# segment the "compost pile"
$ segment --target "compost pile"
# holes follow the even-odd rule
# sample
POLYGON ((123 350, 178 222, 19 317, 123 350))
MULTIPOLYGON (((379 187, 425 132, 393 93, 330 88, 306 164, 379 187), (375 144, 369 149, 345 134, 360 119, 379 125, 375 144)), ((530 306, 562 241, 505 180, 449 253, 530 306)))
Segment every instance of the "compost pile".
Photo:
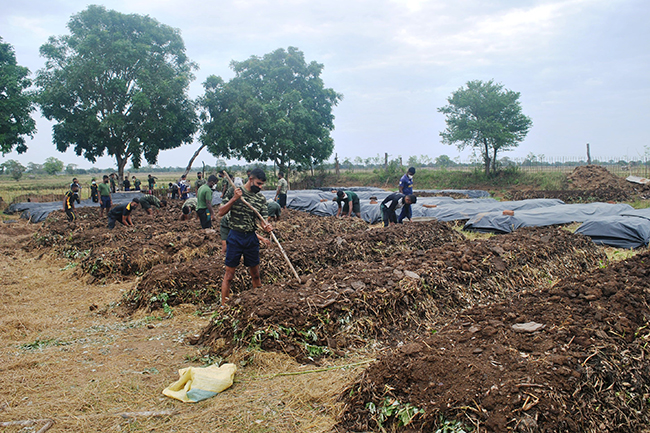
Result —
MULTIPOLYGON (((193 343, 206 346, 210 352, 226 356, 236 347, 258 346, 266 350, 282 351, 302 361, 330 354, 342 354, 348 349, 375 339, 388 346, 411 338, 412 334, 434 329, 456 312, 469 306, 498 301, 549 283, 553 279, 569 276, 597 266, 605 258, 598 248, 586 238, 558 228, 524 229, 510 234, 483 240, 453 241, 443 235, 452 229, 445 223, 427 222, 410 225, 421 232, 439 232, 440 245, 417 242, 408 249, 396 249, 389 255, 390 243, 382 254, 374 254, 334 267, 324 267, 307 278, 305 284, 290 281, 287 273, 281 283, 263 285, 260 289, 243 291, 232 302, 232 308, 221 311, 193 343)), ((394 226, 384 232, 389 233, 409 227, 394 226)))
POLYGON ((132 215, 135 226, 127 227, 117 224, 114 230, 107 229, 107 218, 99 218, 99 208, 81 208, 77 210, 77 219, 74 224, 67 221, 62 211, 53 212, 42 225, 33 238, 31 246, 50 248, 66 258, 79 260, 81 271, 95 281, 104 281, 108 278, 118 279, 142 274, 153 266, 162 263, 185 262, 194 258, 212 254, 221 249, 219 233, 210 233, 197 229, 198 221, 179 221, 181 203, 179 202, 157 212, 151 217, 139 208, 132 215))
POLYGON ((580 203, 607 202, 620 202, 630 200, 633 195, 630 191, 614 187, 606 187, 598 189, 574 190, 512 190, 503 195, 508 200, 516 201, 521 200, 542 198, 563 200, 566 204, 580 203))
MULTIPOLYGON (((339 267, 347 263, 362 261, 374 262, 388 256, 395 256, 415 250, 423 251, 445 243, 464 240, 464 236, 448 225, 431 223, 414 225, 393 226, 383 230, 371 229, 359 219, 339 219, 328 217, 317 217, 290 210, 291 218, 277 224, 276 232, 294 267, 300 275, 309 275, 330 267, 339 267), (306 229, 300 232, 295 229, 296 224, 304 221, 306 229)), ((126 303, 131 309, 144 308, 160 308, 162 296, 170 306, 182 303, 209 304, 216 302, 225 268, 222 258, 209 255, 171 266, 167 263, 155 266, 144 274, 136 287, 126 297, 126 303)), ((277 247, 262 248, 260 252, 261 266, 261 276, 263 284, 277 284, 293 278, 293 274, 277 247)), ((237 269, 231 291, 238 293, 251 286, 245 267, 241 267, 237 269)))
POLYGON ((365 431, 388 425, 409 424, 403 431, 432 431, 445 423, 460 422, 467 426, 481 426, 483 431, 511 431, 530 432, 577 431, 622 432, 640 431, 649 424, 650 369, 647 360, 649 354, 650 324, 650 253, 646 252, 614 265, 564 279, 552 287, 521 294, 501 303, 466 310, 434 336, 422 334, 384 356, 371 366, 344 394, 346 409, 339 427, 341 431, 365 431))
POLYGON ((607 188, 616 188, 621 189, 626 186, 626 181, 623 179, 611 173, 604 167, 597 165, 578 166, 572 173, 567 176, 567 179, 573 188, 581 190, 595 190, 607 188))
POLYGON ((639 198, 647 198, 650 194, 650 186, 633 184, 618 176, 611 173, 604 167, 596 165, 577 166, 567 177, 569 188, 565 190, 513 190, 504 194, 507 200, 521 200, 537 198, 554 198, 562 200, 566 203, 619 202, 633 200, 639 198))

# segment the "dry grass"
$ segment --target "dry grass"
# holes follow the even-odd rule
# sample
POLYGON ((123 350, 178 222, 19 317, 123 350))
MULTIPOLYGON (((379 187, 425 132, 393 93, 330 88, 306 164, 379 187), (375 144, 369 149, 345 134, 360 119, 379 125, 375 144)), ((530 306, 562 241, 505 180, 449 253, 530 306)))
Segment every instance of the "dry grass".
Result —
MULTIPOLYGON (((325 432, 331 430, 342 408, 336 401, 341 391, 366 365, 288 376, 276 376, 277 373, 311 370, 316 367, 300 365, 287 356, 257 351, 240 350, 227 360, 237 364, 239 369, 234 386, 219 396, 194 405, 187 405, 163 396, 161 390, 178 378, 177 370, 190 365, 201 366, 201 355, 196 348, 186 344, 185 336, 196 333, 207 324, 207 317, 196 316, 194 306, 175 307, 173 317, 167 319, 161 310, 150 316, 120 317, 112 306, 133 283, 88 285, 81 281, 66 261, 46 256, 38 259, 31 254, 9 248, 19 235, 28 238, 31 228, 22 223, 10 228, 0 225, 0 252, 3 256, 0 272, 4 295, 0 318, 0 410, 2 421, 53 418, 55 431, 93 432, 120 431, 238 432, 243 431, 325 432), (175 410, 174 416, 125 418, 119 413, 175 410)), ((346 365, 373 358, 373 354, 361 351, 341 359, 329 361, 323 366, 346 365)), ((24 426, 4 427, 3 432, 26 431, 24 426)))

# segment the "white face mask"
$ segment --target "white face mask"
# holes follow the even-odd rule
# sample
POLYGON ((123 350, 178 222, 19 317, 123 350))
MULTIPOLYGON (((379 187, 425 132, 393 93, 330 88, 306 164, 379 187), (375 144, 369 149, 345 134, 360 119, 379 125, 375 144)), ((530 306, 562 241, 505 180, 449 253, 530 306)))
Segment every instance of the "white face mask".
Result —
POLYGON ((412 180, 413 179, 413 175, 410 175, 409 173, 408 178, 412 180))

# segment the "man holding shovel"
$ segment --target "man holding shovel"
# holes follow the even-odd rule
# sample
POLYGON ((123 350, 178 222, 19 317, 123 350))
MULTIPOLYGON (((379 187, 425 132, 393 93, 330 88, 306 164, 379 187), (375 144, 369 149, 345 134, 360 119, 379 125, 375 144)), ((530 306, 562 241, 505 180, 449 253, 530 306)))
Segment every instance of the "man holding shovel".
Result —
MULTIPOLYGON (((229 200, 219 208, 218 214, 221 218, 230 211, 230 232, 226 241, 227 245, 225 263, 226 269, 221 289, 222 306, 230 296, 230 288, 236 269, 240 262, 242 255, 244 256, 244 265, 249 268, 253 288, 261 287, 261 282, 259 266, 260 261, 259 254, 259 241, 256 233, 258 218, 254 210, 250 208, 241 200, 242 198, 252 206, 263 217, 267 217, 267 208, 266 199, 260 192, 266 181, 266 176, 263 170, 255 167, 251 172, 246 183, 241 188, 229 189, 226 193, 224 198, 229 200)), ((273 227, 264 220, 259 220, 262 229, 268 233, 272 232, 273 227)))

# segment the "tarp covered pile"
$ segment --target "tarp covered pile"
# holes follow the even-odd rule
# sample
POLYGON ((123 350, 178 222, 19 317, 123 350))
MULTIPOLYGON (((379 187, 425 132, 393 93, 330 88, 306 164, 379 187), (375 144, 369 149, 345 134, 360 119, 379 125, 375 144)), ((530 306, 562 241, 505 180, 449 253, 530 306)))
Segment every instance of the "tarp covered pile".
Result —
POLYGON ((628 210, 616 216, 601 217, 596 219, 590 219, 584 222, 575 232, 580 233, 591 237, 595 243, 608 245, 620 248, 635 248, 643 246, 647 246, 650 241, 650 208, 646 209, 628 210))
MULTIPOLYGON (((34 223, 44 221, 50 212, 57 210, 63 210, 63 201, 55 202, 41 202, 43 203, 34 202, 12 203, 4 212, 10 214, 20 213, 22 218, 27 219, 34 223)), ((134 197, 140 197, 144 194, 140 192, 118 192, 112 194, 112 198, 113 206, 128 203, 134 197)), ((77 208, 84 207, 99 207, 99 203, 95 203, 90 199, 84 199, 78 204, 74 203, 77 208)))
MULTIPOLYGON (((468 220, 464 228, 472 231, 499 233, 508 233, 522 227, 536 227, 579 222, 583 223, 575 232, 591 237, 594 242, 621 248, 634 248, 647 246, 650 241, 650 209, 636 210, 626 204, 591 203, 589 204, 558 204, 554 206, 534 209, 518 210, 514 208, 509 208, 514 212, 485 212, 477 214, 468 220)), ((504 204, 513 204, 519 202, 504 202, 504 204)))
MULTIPOLYGON (((593 203, 587 204, 567 204, 557 199, 533 199, 517 201, 500 202, 488 197, 487 192, 471 190, 428 190, 423 192, 450 192, 467 195, 468 199, 454 199, 450 197, 420 197, 412 207, 413 218, 428 218, 444 221, 467 221, 464 228, 468 230, 496 233, 508 233, 522 227, 536 227, 579 222, 583 223, 576 232, 589 236, 597 243, 626 248, 633 248, 647 245, 650 241, 650 209, 636 210, 626 204, 593 203)), ((339 208, 334 200, 337 188, 322 188, 309 190, 293 190, 288 192, 286 207, 320 216, 335 216, 339 208)), ((350 187, 342 189, 355 192, 360 200, 362 219, 371 224, 381 221, 380 202, 393 192, 371 187, 350 187)), ((43 221, 51 211, 62 209, 62 202, 46 203, 26 202, 11 205, 5 213, 21 213, 21 217, 34 222, 43 221)), ((114 205, 126 203, 133 197, 143 196, 138 191, 112 194, 114 205)), ((89 200, 83 200, 78 207, 99 205, 89 200)), ((274 199, 275 191, 263 191, 266 199, 274 199)), ((222 202, 218 194, 214 194, 213 205, 222 202)))

